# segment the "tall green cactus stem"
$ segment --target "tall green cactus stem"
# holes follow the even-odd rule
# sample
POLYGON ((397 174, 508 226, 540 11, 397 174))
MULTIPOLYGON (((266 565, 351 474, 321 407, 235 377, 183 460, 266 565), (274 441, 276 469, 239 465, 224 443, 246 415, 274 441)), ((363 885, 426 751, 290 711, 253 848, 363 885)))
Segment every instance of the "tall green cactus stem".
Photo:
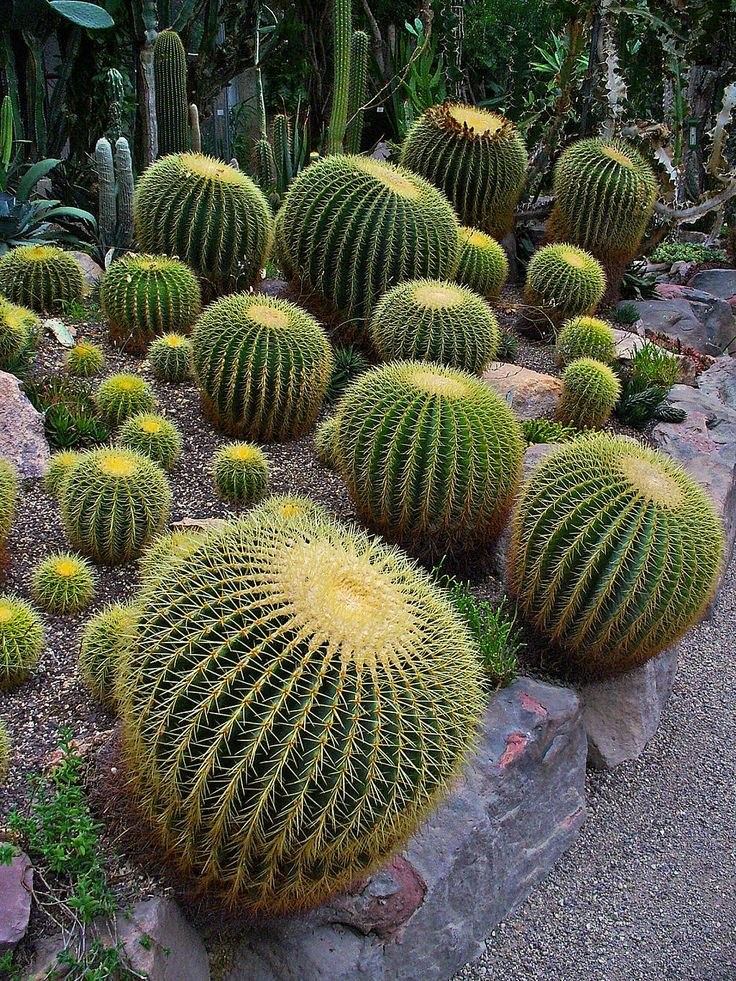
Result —
POLYGON ((508 276, 509 268, 508 259, 504 250, 496 240, 480 230, 462 225, 459 238, 460 248, 457 270, 455 276, 456 281, 471 288, 481 295, 491 300, 497 299, 508 276))
POLYGON ((510 552, 511 587, 526 617, 545 639, 561 650, 563 662, 580 674, 597 676, 620 673, 639 665, 676 642, 702 614, 713 595, 724 556, 722 525, 710 500, 695 480, 670 458, 630 440, 601 434, 569 443, 540 464, 524 487, 515 515, 510 552))
POLYGON ((479 228, 500 239, 513 228, 514 211, 523 188, 528 158, 522 137, 514 125, 505 117, 480 108, 452 102, 446 102, 428 109, 409 131, 403 144, 400 160, 401 164, 420 174, 444 191, 453 205, 463 224, 479 228))
POLYGON ((185 153, 191 149, 191 136, 189 124, 189 103, 187 95, 187 62, 185 49, 177 33, 170 30, 164 30, 158 34, 153 49, 158 139, 158 151, 160 156, 175 153, 185 153))
POLYGON ((338 406, 339 430, 337 439, 339 468, 359 513, 389 539, 396 540, 424 554, 441 554, 446 550, 473 547, 491 540, 502 529, 520 477, 523 443, 519 428, 507 404, 476 377, 435 364, 397 362, 368 371, 350 386, 338 406))
POLYGON ((560 422, 582 428, 598 428, 608 421, 621 394, 620 382, 611 368, 592 358, 584 357, 572 361, 562 374, 563 390, 558 406, 557 417, 560 422))
POLYGON ((397 282, 422 277, 444 279, 453 277, 458 257, 458 221, 446 198, 422 178, 402 168, 364 157, 332 156, 312 164, 294 180, 283 205, 282 231, 289 264, 304 285, 320 294, 343 315, 352 318, 366 318, 381 295, 397 282))
POLYGON ((191 150, 196 153, 201 153, 202 148, 201 131, 200 126, 199 111, 196 104, 192 103, 189 106, 189 121, 191 136, 191 150))
POLYGON ((369 43, 368 35, 363 31, 353 31, 351 39, 350 64, 350 78, 348 104, 348 118, 345 136, 345 153, 350 154, 360 154, 363 127, 364 113, 363 107, 366 99, 369 43))
POLYGON ((569 320, 564 324, 557 338, 555 349, 555 355, 558 365, 565 366, 580 357, 593 358, 605 364, 611 364, 617 357, 615 337, 609 323, 594 317, 581 316, 569 320))
POLYGON ((208 296, 251 286, 255 283, 270 251, 273 239, 273 219, 267 200, 247 175, 213 158, 196 154, 169 155, 155 163, 139 178, 134 201, 134 212, 136 235, 140 248, 149 253, 177 256, 189 264, 203 279, 208 296))
POLYGON ((328 130, 327 154, 342 154, 348 113, 349 95, 351 76, 351 53, 352 7, 351 0, 333 0, 334 75, 333 84, 332 106, 328 130))
POLYGON ((122 249, 128 249, 132 246, 134 237, 133 220, 133 207, 134 185, 131 154, 128 140, 121 136, 115 143, 115 168, 117 184, 117 244, 122 249))
POLYGON ((84 281, 82 268, 74 256, 58 248, 48 245, 27 245, 12 249, 0 258, 0 291, 12 302, 39 312, 58 312, 66 303, 82 300, 84 281))
POLYGON ((527 304, 541 309, 552 322, 558 323, 569 317, 592 314, 603 298, 606 282, 605 272, 595 258, 583 250, 568 244, 546 245, 534 254, 528 266, 524 297, 527 304))
POLYGON ((285 521, 261 512, 231 526, 143 592, 135 641, 127 653, 121 684, 124 760, 134 796, 175 864, 206 890, 239 907, 266 914, 281 914, 315 905, 382 864, 417 830, 459 773, 473 741, 483 700, 480 673, 470 634, 440 589, 405 555, 360 532, 319 517, 285 521))
POLYGON ((8 94, 3 99, 0 109, 0 165, 5 172, 7 172, 12 156, 14 129, 12 101, 8 94))
POLYGON ((254 146, 254 171, 258 185, 264 193, 270 193, 276 184, 276 165, 273 147, 267 139, 263 138, 257 141, 254 146))
POLYGON ((246 436, 258 441, 278 441, 296 438, 311 428, 319 412, 331 375, 333 359, 331 347, 323 329, 311 315, 293 304, 258 294, 237 294, 221 299, 208 306, 197 322, 192 337, 194 375, 201 391, 205 412, 218 428, 231 435, 246 436))
POLYGON ((98 225, 99 235, 102 246, 106 250, 115 244, 115 238, 117 222, 116 187, 113 156, 111 144, 106 137, 101 137, 97 142, 95 148, 95 166, 98 188, 98 225))
POLYGON ((278 193, 283 196, 286 192, 294 175, 292 171, 292 137, 290 124, 287 116, 279 114, 273 119, 273 155, 275 166, 276 184, 278 193))
POLYGON ((123 107, 125 96, 123 77, 117 69, 112 68, 107 71, 105 78, 105 84, 109 101, 109 121, 106 136, 112 145, 122 136, 123 116, 123 107))

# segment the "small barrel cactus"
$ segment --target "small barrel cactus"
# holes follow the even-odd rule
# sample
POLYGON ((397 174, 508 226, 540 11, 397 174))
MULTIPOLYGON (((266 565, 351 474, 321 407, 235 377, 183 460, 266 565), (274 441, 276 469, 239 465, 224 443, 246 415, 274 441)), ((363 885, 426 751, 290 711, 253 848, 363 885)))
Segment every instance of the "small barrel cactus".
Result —
POLYGON ((419 551, 436 554, 449 549, 477 546, 496 536, 502 528, 520 477, 523 443, 517 423, 505 402, 476 377, 438 365, 399 361, 367 372, 349 388, 339 405, 338 459, 340 471, 361 516, 378 528, 385 537, 410 545, 419 551))
POLYGON ((29 677, 35 668, 43 649, 44 639, 44 631, 39 615, 29 603, 15 596, 8 594, 0 594, 0 691, 16 687, 29 677))
POLYGON ((202 395, 205 412, 215 425, 224 432, 261 441, 279 441, 296 438, 311 428, 320 409, 330 380, 333 362, 331 346, 322 327, 310 314, 291 303, 255 294, 237 294, 222 298, 209 306, 198 320, 192 338, 194 373, 202 395))
POLYGON ((6 724, 0 719, 0 787, 4 784, 9 772, 12 754, 12 742, 6 724))
POLYGON ((140 413, 126 419, 121 425, 116 441, 118 445, 132 449, 148 457, 166 470, 170 470, 181 456, 182 448, 182 438, 178 427, 163 416, 152 413, 140 413))
POLYGON ((159 380, 174 383, 178 383, 191 379, 192 373, 192 346, 190 340, 183 335, 175 333, 168 333, 154 340, 148 349, 148 358, 154 377, 159 380))
POLYGON ((39 319, 32 310, 13 304, 0 295, 0 370, 16 374, 25 369, 40 329, 39 319))
POLYGON ((407 134, 401 150, 401 164, 420 174, 445 192, 464 225, 476 226, 497 238, 503 237, 513 226, 515 208, 523 189, 528 161, 526 149, 521 135, 514 125, 505 117, 479 107, 449 102, 428 108, 407 134))
POLYGON ((249 517, 256 521, 261 516, 287 522, 298 521, 303 518, 320 520, 328 518, 328 512, 324 507, 305 495, 271 495, 266 498, 250 512, 249 517))
POLYGON ((160 532, 168 518, 171 496, 168 482, 162 470, 147 457, 126 448, 101 448, 81 454, 64 481, 61 496, 61 514, 68 537, 77 550, 99 562, 112 565, 127 561, 138 556, 153 537, 160 532))
POLYGON ((96 405, 101 416, 106 423, 113 427, 120 425, 123 421, 133 415, 152 410, 154 406, 154 395, 149 385, 139 376, 126 373, 121 373, 109 377, 100 384, 95 394, 96 405))
POLYGON ((197 529, 182 529, 160 535, 148 546, 141 556, 139 562, 140 579, 143 584, 160 578, 164 575, 164 571, 170 564, 190 555, 205 541, 206 533, 197 529))
POLYGON ((375 307, 369 326, 371 337, 380 356, 387 361, 403 359, 434 362, 478 374, 497 356, 500 338, 498 321, 487 303, 471 289, 457 284, 433 280, 414 280, 398 284, 387 292, 375 307))
POLYGON ((18 478, 14 466, 4 458, 0 456, 0 556, 3 552, 5 545, 15 513, 18 494, 18 478))
POLYGON ((77 463, 80 453, 72 450, 62 450, 51 455, 48 466, 42 481, 44 490, 54 497, 59 497, 65 480, 72 467, 77 463))
POLYGON ((459 239, 460 247, 458 264, 455 276, 456 281, 469 287, 490 300, 497 299, 509 274, 509 263, 505 251, 495 239, 478 229, 462 225, 460 229, 459 239))
POLYGON ((580 357, 589 357, 605 364, 611 364, 616 358, 616 346, 615 337, 611 328, 606 322, 595 317, 581 316, 569 320, 564 324, 558 336, 555 349, 557 363, 564 367, 580 357))
POLYGON ((90 604, 95 592, 95 577, 90 563, 82 557, 69 552, 60 552, 40 562, 36 567, 32 576, 32 593, 35 600, 41 608, 52 613, 63 614, 77 612, 90 604))
POLYGON ((700 617, 713 595, 724 552, 722 527, 711 501, 691 476, 666 456, 630 440, 597 433, 574 441, 556 451, 533 472, 522 493, 513 524, 510 563, 512 589, 524 614, 545 639, 561 651, 563 661, 582 675, 617 674, 637 666, 672 644, 700 617))
POLYGON ((315 455, 319 462, 330 469, 337 469, 338 437, 339 418, 334 415, 323 420, 316 429, 314 439, 315 455))
POLYGON ((331 404, 338 400, 351 382, 370 368, 371 363, 358 347, 352 345, 334 347, 333 356, 333 367, 329 386, 325 399, 326 403, 331 404))
POLYGON ((103 351, 99 346, 87 340, 82 338, 66 353, 64 364, 66 372, 74 377, 87 378, 96 376, 102 373, 107 362, 103 351))
POLYGON ((273 239, 273 219, 266 197, 246 174, 216 159, 196 153, 183 153, 166 156, 152 164, 138 180, 134 200, 134 217, 136 237, 141 248, 150 253, 177 256, 193 268, 201 278, 208 296, 254 285, 270 251, 273 239))
POLYGON ((13 303, 41 312, 57 312, 70 302, 81 302, 84 286, 84 279, 81 264, 71 254, 51 245, 27 245, 12 249, 0 258, 0 292, 13 303))
POLYGON ((108 320, 111 339, 129 352, 143 353, 154 338, 166 333, 188 331, 201 311, 201 293, 198 281, 189 267, 179 260, 165 256, 141 255, 131 253, 113 262, 103 278, 100 287, 100 300, 103 312, 108 320))
POLYGON ((458 775, 473 741, 482 704, 481 674, 470 634, 447 599, 427 574, 398 551, 369 536, 324 518, 301 517, 289 522, 261 511, 227 528, 143 591, 134 644, 129 647, 120 684, 124 761, 134 798, 172 859, 202 887, 239 907, 266 914, 280 914, 315 905, 385 862, 421 824, 458 775))
POLYGON ((258 446, 245 442, 237 442, 222 447, 215 455, 213 462, 213 478, 216 491, 225 500, 243 504, 252 504, 262 499, 267 491, 269 473, 267 457, 258 446))
POLYGON ((112 710, 118 708, 116 691, 123 655, 134 636, 138 612, 134 603, 110 605, 93 616, 88 620, 82 634, 79 657, 79 672, 85 684, 102 703, 112 710))
POLYGON ((289 265, 304 286, 317 292, 345 317, 361 319, 368 317, 380 296, 395 283, 421 277, 452 278, 457 264, 459 223, 447 199, 424 179, 406 169, 365 157, 335 156, 327 157, 308 167, 293 182, 283 204, 280 233, 289 265))
POLYGON ((562 374, 563 390, 558 406, 557 417, 560 422, 580 428, 598 428, 608 421, 621 394, 621 385, 616 375, 610 367, 592 358, 579 358, 571 363, 562 374))
POLYGON ((554 323, 569 317, 593 313, 603 298, 606 286, 606 275, 599 263, 588 253, 574 246, 561 244, 545 246, 535 253, 528 266, 525 290, 525 302, 531 306, 540 307, 554 323))

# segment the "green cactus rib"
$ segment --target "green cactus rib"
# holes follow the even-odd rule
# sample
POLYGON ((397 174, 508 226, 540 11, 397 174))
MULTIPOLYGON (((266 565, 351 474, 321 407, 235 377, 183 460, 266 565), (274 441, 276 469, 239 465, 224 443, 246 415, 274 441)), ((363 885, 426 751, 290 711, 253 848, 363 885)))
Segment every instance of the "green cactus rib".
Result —
POLYGON ((208 296, 254 285, 271 249, 273 238, 273 220, 269 206, 263 194, 246 174, 213 158, 199 154, 189 153, 165 157, 151 165, 139 179, 134 196, 134 217, 136 236, 141 249, 152 254, 165 254, 181 258, 203 278, 208 296))
POLYGON ((565 366, 580 357, 589 357, 605 364, 610 364, 617 358, 616 343, 612 328, 607 322, 594 317, 580 316, 569 320, 563 324, 555 345, 555 355, 558 365, 565 366))
POLYGON ((243 908, 272 915, 310 907, 382 864, 420 825, 458 774, 474 738, 482 702, 480 673, 468 630, 430 577, 401 553, 364 534, 326 519, 305 517, 287 521, 261 511, 229 527, 143 592, 139 625, 121 679, 124 761, 135 798, 176 865, 207 891, 243 908))
POLYGON ((558 406, 557 417, 560 422, 580 428, 598 428, 607 422, 621 394, 621 386, 617 377, 610 367, 592 358, 579 358, 572 362, 562 373, 563 389, 558 406))
POLYGON ((259 516, 272 520, 287 522, 298 521, 304 518, 320 521, 328 519, 329 515, 327 509, 305 495, 270 495, 252 509, 249 516, 255 519, 259 516))
POLYGON ((335 471, 338 467, 337 462, 339 449, 338 445, 339 425, 338 416, 334 415, 323 420, 318 426, 315 432, 314 439, 315 456, 322 465, 335 471))
POLYGON ((531 306, 542 308, 554 322, 573 316, 592 314, 602 300, 606 286, 606 276, 601 266, 593 256, 583 250, 568 244, 551 244, 545 246, 534 254, 528 266, 525 288, 525 302, 531 306))
POLYGON ((147 412, 153 409, 155 400, 152 389, 141 377, 126 373, 121 373, 109 377, 98 386, 94 397, 99 412, 104 421, 111 427, 118 426, 126 419, 141 412, 147 412))
POLYGON ((349 95, 351 79, 351 47, 352 5, 351 0, 333 0, 332 4, 334 24, 333 32, 334 42, 334 69, 332 103, 328 131, 327 154, 342 154, 348 113, 349 95))
POLYGON ((515 209, 524 185, 528 158, 522 137, 514 125, 504 117, 481 108, 448 101, 428 108, 408 132, 402 147, 400 161, 402 165, 422 175, 446 194, 464 225, 476 227, 500 239, 512 229, 515 209))
POLYGON ((364 106, 366 99, 368 69, 369 37, 363 30, 352 31, 350 51, 350 77, 348 99, 347 125, 345 135, 345 153, 350 154, 360 154, 364 117, 364 106))
POLYGON ((311 165, 294 180, 284 202, 281 230, 289 267, 306 286, 320 294, 347 317, 366 318, 381 295, 398 282, 415 278, 453 278, 457 261, 459 224, 446 198, 422 178, 402 168, 368 158, 332 156, 311 165))
POLYGON ((497 319, 486 302, 469 288, 452 283, 423 279, 400 283, 385 294, 375 308, 369 324, 370 335, 381 358, 386 361, 403 359, 434 362, 478 374, 497 356, 500 342, 500 330, 497 319))
POLYGON ((104 448, 80 454, 78 461, 70 468, 61 490, 61 513, 66 532, 75 549, 97 562, 112 565, 128 561, 138 556, 155 535, 160 532, 168 517, 172 493, 163 471, 147 457, 126 448, 104 448))
POLYGON ((83 270, 74 256, 58 248, 48 245, 27 245, 12 249, 0 258, 0 291, 11 302, 39 312, 56 312, 68 302, 81 301, 84 285, 83 270))
POLYGON ((44 490, 53 497, 60 497, 62 486, 69 472, 79 459, 80 453, 76 451, 64 450, 52 454, 42 482, 44 490))
POLYGON ((40 657, 44 642, 44 631, 40 617, 31 605, 18 597, 3 592, 0 596, 0 691, 11 689, 19 685, 31 675, 40 657))
POLYGON ((32 578, 32 591, 34 599, 42 609, 61 614, 76 612, 86 607, 93 598, 95 591, 95 577, 91 566, 86 560, 70 552, 60 552, 40 562, 34 570, 32 578))
POLYGON ((234 294, 212 303, 199 318, 192 335, 193 366, 206 414, 219 429, 231 435, 244 436, 263 442, 280 441, 296 438, 311 428, 321 407, 330 379, 333 361, 332 350, 324 330, 312 316, 292 303, 254 294, 234 294))
POLYGON ((148 359, 155 378, 173 383, 181 382, 190 378, 192 373, 192 348, 191 341, 185 336, 175 333, 170 333, 157 338, 151 345, 148 352, 148 359))
POLYGON ((128 140, 121 136, 116 140, 114 160, 117 184, 117 230, 118 246, 123 249, 128 249, 132 246, 134 237, 133 214, 134 183, 132 165, 132 159, 128 140))
POLYGON ((33 311, 15 304, 0 296, 0 370, 14 373, 21 369, 33 348, 40 329, 40 321, 33 311))
POLYGON ((118 706, 117 687, 123 655, 134 636, 138 614, 135 603, 122 604, 111 604, 90 618, 85 625, 82 635, 79 656, 79 671, 83 681, 98 699, 111 710, 116 710, 118 706))
POLYGON ((139 562, 139 576, 142 584, 159 580, 171 564, 187 557, 203 544, 207 537, 206 533, 197 529, 185 529, 162 534, 147 547, 141 556, 139 562))
POLYGON ((628 440, 601 433, 567 444, 537 468, 523 490, 514 520, 510 556, 511 586, 525 615, 544 638, 561 650, 563 663, 583 676, 600 676, 628 671, 675 643, 702 614, 713 595, 724 556, 722 525, 708 496, 685 471, 668 457, 628 440))
POLYGON ((110 141, 105 137, 100 137, 95 146, 94 158, 98 189, 98 233, 104 250, 114 246, 117 221, 116 186, 113 157, 113 153, 110 141))
POLYGON ((258 446, 245 442, 235 442, 227 445, 218 450, 213 461, 213 476, 215 488, 220 497, 226 500, 242 504, 253 504, 264 498, 268 486, 269 474, 268 459, 258 446))
MULTIPOLYGON (((12 755, 12 743, 10 735, 4 722, 0 719, 0 787, 4 784, 9 772, 12 755)), ((0 135, 0 146, 1 144, 1 133, 0 135)))
POLYGON ((459 239, 460 247, 458 264, 455 276, 456 281, 469 287, 490 300, 497 299, 508 276, 509 264, 505 251, 495 239, 480 230, 466 226, 461 226, 459 239))
POLYGON ((105 367, 106 359, 103 351, 99 346, 81 337, 78 342, 67 352, 64 362, 66 372, 74 377, 89 378, 100 374, 105 367))
POLYGON ((284 231, 284 209, 282 206, 276 213, 274 221, 274 238, 272 250, 272 259, 279 267, 285 279, 293 279, 294 271, 289 258, 284 231))
POLYGON ((191 135, 189 123, 189 103, 187 93, 187 62, 185 49, 177 33, 168 29, 159 33, 153 46, 153 56, 159 157, 174 153, 183 153, 191 150, 191 135))
POLYGON ((338 405, 339 433, 337 441, 339 469, 361 516, 378 528, 383 535, 423 553, 435 554, 480 545, 497 535, 502 528, 520 477, 523 443, 517 423, 505 402, 474 376, 434 364, 414 362, 397 362, 367 372, 351 385, 338 405))
POLYGON ((123 446, 141 453, 158 464, 165 470, 170 470, 181 456, 182 448, 182 436, 177 426, 163 416, 148 412, 143 412, 130 417, 123 422, 120 428, 116 442, 118 446, 123 446))
POLYGON ((5 546, 15 513, 18 496, 19 486, 18 477, 14 466, 4 458, 0 456, 0 557, 4 552, 5 546))

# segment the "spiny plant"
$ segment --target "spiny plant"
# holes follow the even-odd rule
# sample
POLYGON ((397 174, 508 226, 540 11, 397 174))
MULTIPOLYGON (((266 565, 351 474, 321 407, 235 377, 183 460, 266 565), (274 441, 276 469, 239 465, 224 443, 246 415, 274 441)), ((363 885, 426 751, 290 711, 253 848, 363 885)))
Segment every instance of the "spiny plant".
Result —
POLYGON ((105 354, 100 347, 92 342, 82 338, 66 353, 64 364, 66 372, 74 377, 87 378, 97 376, 103 372, 106 362, 105 354))
POLYGON ((616 343, 612 329, 605 321, 589 316, 581 316, 570 319, 564 323, 556 341, 555 354, 558 365, 565 366, 580 357, 589 357, 605 364, 611 364, 616 358, 616 343))
POLYGON ((59 614, 73 613, 85 608, 91 601, 95 592, 95 577, 90 563, 83 558, 70 552, 59 552, 38 563, 33 572, 31 586, 34 599, 43 610, 59 614))
POLYGON ((265 455, 259 447, 251 443, 237 442, 226 445, 216 452, 213 462, 213 477, 216 491, 223 499, 242 504, 253 504, 263 498, 267 490, 269 474, 268 461, 265 455))
POLYGON ((100 300, 102 309, 109 323, 110 338, 129 352, 143 353, 154 338, 169 332, 188 332, 201 310, 201 292, 197 278, 184 262, 165 256, 143 255, 130 253, 112 263, 102 280, 100 287, 100 300))
POLYGON ((620 304, 616 309, 612 311, 612 318, 618 323, 624 326, 631 326, 641 319, 639 310, 636 304, 632 302, 625 302, 620 304))
POLYGON ((4 296, 0 296, 0 369, 17 375, 23 374, 28 365, 40 328, 40 321, 33 311, 10 302, 4 296))
POLYGON ((398 362, 368 371, 350 387, 337 408, 340 421, 337 441, 339 469, 361 516, 377 527, 384 536, 430 553, 478 545, 500 533, 519 480, 523 447, 519 428, 507 404, 476 377, 438 365, 413 362, 398 362))
POLYGON ((353 345, 336 346, 333 351, 333 366, 329 385, 325 398, 326 404, 331 404, 337 401, 351 382, 370 368, 371 363, 359 348, 353 345))
POLYGON ((4 784, 9 772, 12 755, 12 743, 8 729, 4 721, 0 719, 0 787, 4 784))
POLYGON ((3 592, 0 596, 0 691, 16 687, 29 677, 36 665, 43 649, 44 635, 42 623, 38 614, 30 604, 18 597, 3 592))
POLYGON ((572 427, 565 426, 558 422, 543 418, 536 418, 521 421, 522 435, 528 445, 564 442, 568 442, 579 437, 579 431, 572 427))
POLYGON ((82 301, 84 282, 82 267, 74 256, 54 246, 37 244, 17 247, 0 256, 0 292, 13 303, 36 311, 57 312, 66 304, 72 301, 82 301))
POLYGON ((476 106, 448 101, 428 108, 408 133, 402 146, 400 162, 429 180, 446 194, 464 225, 477 227, 500 239, 513 228, 514 211, 524 185, 528 160, 523 138, 514 125, 503 116, 476 106))
POLYGON ((152 410, 154 406, 154 395, 149 385, 141 377, 127 373, 120 373, 109 377, 100 384, 95 393, 95 402, 103 419, 110 427, 116 427, 132 415, 152 410))
POLYGON ((68 536, 74 548, 100 563, 113 565, 127 561, 138 556, 149 542, 164 526, 168 517, 171 495, 169 484, 162 470, 147 457, 126 448, 104 448, 85 452, 70 470, 61 490, 61 515, 68 536))
POLYGON ((606 423, 610 417, 621 393, 621 385, 616 375, 611 368, 592 358, 579 358, 567 366, 562 374, 563 388, 557 411, 558 420, 563 424, 572 425, 580 429, 589 428, 598 428, 606 423))
POLYGON ((124 652, 133 639, 139 611, 134 603, 116 603, 108 606, 88 619, 82 634, 79 655, 79 672, 84 682, 97 698, 109 708, 115 710, 117 706, 116 688, 124 652))
POLYGON ((321 295, 345 318, 366 319, 380 296, 395 283, 420 277, 453 278, 458 254, 458 221, 447 199, 431 184, 409 170, 366 157, 329 156, 308 167, 293 182, 282 207, 281 231, 289 265, 303 285, 321 295))
POLYGON ((653 343, 646 342, 634 348, 628 365, 624 365, 621 375, 621 394, 616 407, 617 418, 636 429, 642 429, 653 420, 677 423, 683 422, 687 415, 684 410, 668 401, 669 391, 680 377, 680 364, 675 356, 653 343))
POLYGON ((188 556, 204 542, 206 536, 206 532, 196 529, 183 529, 166 533, 159 536, 146 548, 139 560, 139 571, 141 582, 146 583, 160 578, 164 575, 164 571, 170 564, 188 556))
POLYGON ((192 346, 190 340, 181 334, 173 333, 168 333, 154 340, 148 350, 148 360, 155 378, 159 380, 174 383, 185 381, 190 379, 192 375, 192 346))
POLYGON ((328 510, 305 495, 270 495, 249 512, 249 517, 256 518, 260 515, 269 519, 290 522, 306 518, 317 520, 328 519, 328 510))
POLYGON ((189 104, 187 94, 187 61, 186 52, 178 34, 172 30, 164 30, 158 33, 153 48, 153 60, 156 102, 156 116, 159 156, 191 150, 191 135, 189 123, 189 104))
POLYGON ((107 441, 110 431, 101 418, 91 390, 89 386, 65 375, 56 375, 27 381, 24 386, 26 394, 36 409, 44 415, 44 426, 46 437, 53 448, 69 449, 107 441))
POLYGON ((487 303, 471 289, 457 284, 434 280, 411 280, 397 285, 388 291, 376 305, 369 324, 371 338, 381 358, 387 361, 402 359, 433 362, 477 374, 497 357, 500 335, 498 321, 487 303))
POLYGON ((260 511, 235 523, 143 592, 136 641, 128 652, 121 682, 124 760, 136 800, 176 864, 207 890, 253 911, 277 915, 316 904, 383 863, 417 829, 459 773, 474 737, 482 702, 480 671, 467 628, 429 576, 400 552, 363 533, 324 518, 303 517, 288 521, 260 511))
POLYGON ((201 392, 205 413, 222 432, 268 442, 296 438, 311 428, 321 407, 331 376, 333 361, 331 346, 323 329, 314 317, 292 303, 256 294, 234 294, 212 303, 197 321, 192 337, 194 374, 201 392))
POLYGON ((180 431, 175 424, 161 415, 143 412, 130 417, 123 422, 120 428, 116 442, 120 446, 134 450, 146 456, 166 470, 171 470, 182 453, 182 439, 180 431))
POLYGON ((316 429, 314 439, 315 455, 319 462, 330 469, 337 469, 338 437, 339 420, 336 414, 323 420, 316 429))
POLYGON ((0 457, 0 556, 4 553, 5 545, 15 513, 19 487, 17 474, 14 466, 6 458, 0 457))
POLYGON ((499 348, 497 358, 500 362, 511 363, 515 361, 518 351, 519 342, 517 336, 506 330, 501 330, 500 337, 499 348))
POLYGON ((42 480, 42 484, 45 491, 54 497, 59 497, 65 480, 70 470, 77 462, 80 454, 73 450, 62 450, 51 455, 48 466, 42 480))
POLYGON ((478 229, 467 226, 461 226, 459 234, 460 251, 455 279, 490 300, 497 299, 508 276, 509 264, 505 251, 497 241, 489 235, 478 229))
POLYGON ((712 597, 723 560, 723 529, 710 499, 692 477, 669 457, 626 439, 598 433, 562 447, 536 468, 523 490, 513 524, 510 560, 511 586, 525 615, 544 638, 562 651, 563 661, 582 675, 616 674, 637 666, 677 641, 703 612, 712 597))
POLYGON ((606 286, 606 277, 601 265, 588 253, 574 246, 565 244, 545 246, 536 252, 528 265, 525 289, 525 302, 531 306, 540 307, 553 322, 559 322, 570 317, 592 314, 602 300, 606 286))
POLYGON ((171 154, 155 162, 146 170, 137 183, 134 201, 134 218, 137 242, 147 253, 177 256, 193 268, 202 279, 208 296, 248 287, 254 284, 270 252, 273 238, 273 219, 266 197, 246 174, 216 159, 196 153, 171 154))

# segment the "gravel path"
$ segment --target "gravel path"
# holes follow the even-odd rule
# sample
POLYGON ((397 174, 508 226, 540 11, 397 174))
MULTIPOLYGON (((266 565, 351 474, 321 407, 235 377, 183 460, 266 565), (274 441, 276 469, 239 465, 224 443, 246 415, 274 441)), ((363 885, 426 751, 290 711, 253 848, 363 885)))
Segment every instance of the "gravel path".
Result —
POLYGON ((490 978, 508 981, 629 981, 669 979, 700 981, 734 981, 736 974, 736 760, 733 735, 736 730, 736 657, 736 560, 728 569, 714 616, 689 636, 674 690, 658 733, 641 759, 607 774, 590 774, 588 784, 589 817, 574 847, 520 908, 493 932, 483 957, 459 973, 457 980, 490 978))

